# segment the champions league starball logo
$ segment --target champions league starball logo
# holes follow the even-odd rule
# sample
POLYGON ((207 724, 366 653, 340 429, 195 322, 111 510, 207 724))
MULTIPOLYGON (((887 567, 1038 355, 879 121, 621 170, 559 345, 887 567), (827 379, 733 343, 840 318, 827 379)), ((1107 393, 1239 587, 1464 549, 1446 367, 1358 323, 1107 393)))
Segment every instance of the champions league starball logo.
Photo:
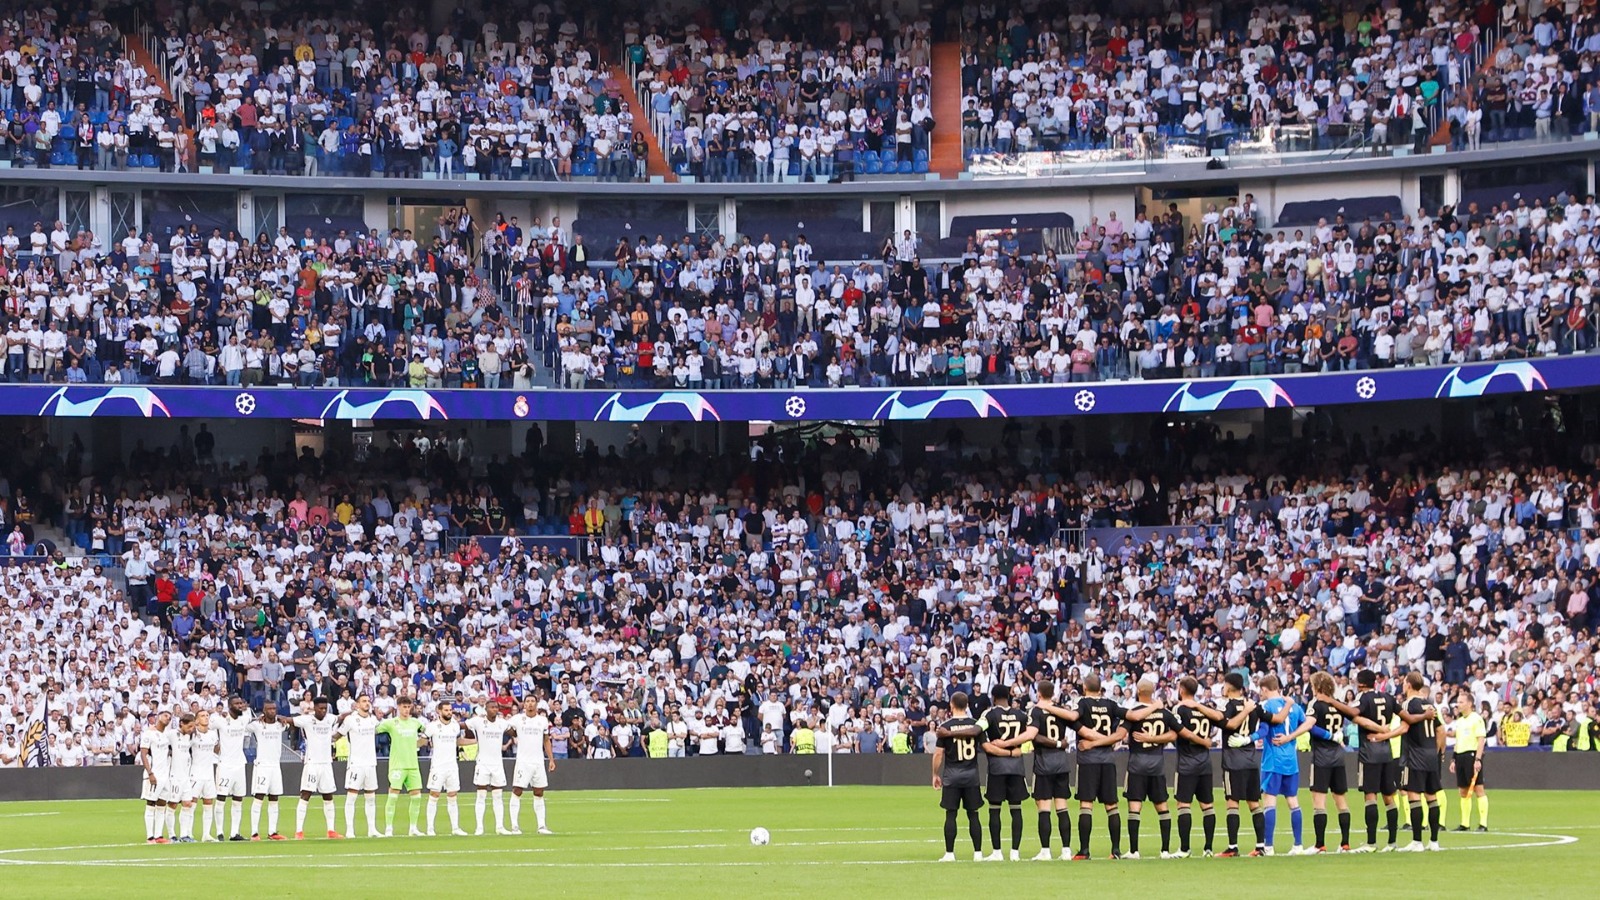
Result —
POLYGON ((698 422, 708 420, 721 421, 721 416, 713 405, 703 395, 693 392, 668 392, 660 394, 654 399, 631 407, 623 402, 624 393, 616 391, 603 403, 594 417, 594 421, 629 422, 640 422, 656 420, 690 420, 698 422))
POLYGON ((163 401, 149 388, 131 386, 104 388, 61 388, 52 393, 36 414, 42 416, 51 415, 61 417, 92 417, 98 415, 126 415, 129 407, 137 410, 139 415, 144 418, 171 417, 171 413, 163 401))
MULTIPOLYGON (((1525 392, 1537 390, 1548 390, 1548 383, 1533 363, 1523 361, 1498 363, 1476 378, 1466 379, 1462 377, 1463 367, 1455 367, 1447 374, 1434 394, 1435 398, 1468 398, 1481 397, 1495 387, 1498 379, 1506 379, 1515 383, 1515 388, 1525 392)), ((1495 393, 1507 393, 1512 391, 1498 389, 1495 393)))
POLYGON ((342 390, 325 406, 320 415, 321 419, 353 420, 383 418, 449 419, 445 410, 428 391, 414 389, 396 389, 382 392, 368 402, 353 402, 350 391, 342 390))
POLYGON ((1224 383, 1215 386, 1191 381, 1183 383, 1167 401, 1163 408, 1163 412, 1208 412, 1228 408, 1275 408, 1281 406, 1294 407, 1294 400, 1275 380, 1268 378, 1248 378, 1224 383), (1207 394, 1205 388, 1216 387, 1207 394))
MULTIPOLYGON (((981 389, 959 388, 931 392, 909 391, 895 391, 878 407, 872 418, 879 420, 917 420, 935 417, 946 404, 965 407, 977 418, 1007 417, 1007 411, 989 391, 981 389), (915 398, 923 396, 929 398, 918 402, 915 398)), ((966 411, 953 411, 941 417, 954 417, 967 415, 966 411)))

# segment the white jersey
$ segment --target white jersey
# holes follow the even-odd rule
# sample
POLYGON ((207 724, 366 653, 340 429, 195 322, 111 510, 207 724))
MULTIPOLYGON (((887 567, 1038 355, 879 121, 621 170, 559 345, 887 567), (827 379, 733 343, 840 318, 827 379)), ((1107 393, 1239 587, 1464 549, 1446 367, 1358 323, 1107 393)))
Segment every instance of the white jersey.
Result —
POLYGON ((263 766, 277 767, 281 762, 286 724, 281 718, 270 723, 260 719, 249 724, 249 732, 255 737, 257 745, 255 763, 257 770, 263 766))
POLYGON ((209 778, 214 775, 219 759, 218 753, 219 735, 215 730, 196 731, 193 735, 193 767, 197 777, 209 778))
POLYGON ((246 763, 244 748, 246 737, 251 734, 251 716, 247 712, 236 718, 226 716, 212 719, 211 731, 218 736, 217 752, 220 767, 242 769, 246 763))
POLYGON ((185 734, 180 731, 174 734, 171 739, 171 762, 170 777, 175 784, 184 785, 193 779, 194 761, 193 750, 194 738, 193 734, 185 734))
POLYGON ((478 740, 478 767, 503 765, 503 755, 502 750, 504 737, 509 727, 509 720, 502 716, 491 721, 481 715, 467 720, 466 724, 472 731, 478 740))
POLYGON ((517 762, 544 762, 544 739, 550 728, 550 722, 544 714, 537 714, 531 717, 519 712, 509 718, 508 729, 517 735, 515 758, 517 762))
POLYGON ((441 720, 428 723, 424 731, 430 742, 432 759, 436 765, 445 762, 454 763, 458 756, 457 750, 461 727, 460 721, 453 718, 448 721, 441 720))
POLYGON ((377 766, 377 757, 375 737, 379 719, 374 715, 362 715, 358 713, 351 713, 344 719, 338 731, 349 738, 349 766, 354 767, 377 766))
POLYGON ((172 741, 177 729, 169 728, 165 731, 152 728, 145 729, 140 736, 140 749, 148 752, 151 771, 159 781, 164 781, 170 772, 172 757, 171 753, 172 741))
POLYGON ((304 762, 308 765, 330 765, 333 761, 333 743, 338 720, 330 714, 319 720, 312 714, 303 714, 293 718, 293 724, 305 734, 306 745, 304 755, 304 762))

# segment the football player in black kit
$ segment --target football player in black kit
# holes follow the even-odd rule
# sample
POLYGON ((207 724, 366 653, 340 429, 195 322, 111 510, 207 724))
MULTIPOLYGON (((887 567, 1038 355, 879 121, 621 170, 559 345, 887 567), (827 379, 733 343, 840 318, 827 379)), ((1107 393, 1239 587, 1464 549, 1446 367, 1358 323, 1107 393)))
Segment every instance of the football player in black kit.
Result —
POLYGON ((979 812, 983 804, 977 758, 980 734, 977 723, 969 714, 967 694, 960 692, 951 695, 949 703, 951 717, 936 729, 938 741, 932 760, 932 783, 934 788, 941 791, 940 807, 945 811, 944 836, 946 851, 941 862, 955 861, 954 849, 957 833, 957 812, 964 808, 967 813, 975 860, 982 860, 982 829, 979 812))
MULTIPOLYGON (((1122 721, 1123 711, 1119 705, 1101 695, 1101 682, 1098 676, 1091 673, 1083 679, 1084 696, 1076 704, 1078 747, 1077 770, 1077 789, 1079 804, 1079 847, 1074 859, 1085 860, 1089 858, 1094 803, 1105 806, 1113 859, 1120 858, 1121 820, 1118 804, 1116 771, 1113 747, 1128 736, 1122 721)), ((1039 704, 1049 713, 1065 717, 1067 711, 1052 705, 1039 704)))
POLYGON ((1164 746, 1177 740, 1181 725, 1176 716, 1154 701, 1156 678, 1147 674, 1137 684, 1137 703, 1127 711, 1125 718, 1130 727, 1125 796, 1128 802, 1128 859, 1139 859, 1142 805, 1147 800, 1154 804, 1160 819, 1161 859, 1170 859, 1171 813, 1168 805, 1169 791, 1163 756, 1164 746))
POLYGON ((1327 735, 1311 734, 1313 775, 1311 790, 1315 840, 1311 853, 1326 853, 1327 799, 1331 792, 1337 809, 1340 834, 1339 852, 1349 852, 1351 817, 1346 796, 1348 789, 1343 732, 1346 716, 1333 702, 1336 685, 1331 675, 1325 672, 1315 672, 1311 679, 1313 699, 1308 709, 1309 718, 1327 735))
POLYGON ((1223 756, 1224 790, 1227 806, 1228 848, 1219 856, 1238 857, 1239 803, 1246 803, 1251 813, 1256 839, 1255 848, 1249 856, 1265 856, 1265 816, 1261 806, 1261 751, 1255 744, 1262 717, 1255 701, 1246 697, 1244 677, 1235 671, 1225 675, 1225 703, 1223 711, 1223 756))
POLYGON ((1010 706, 1011 690, 1003 685, 995 685, 990 692, 992 704, 979 721, 984 740, 982 746, 987 758, 988 772, 987 795, 992 853, 988 856, 988 861, 1000 861, 1002 857, 1001 809, 1004 804, 1010 807, 1011 829, 1010 857, 1014 861, 1019 860, 1023 826, 1021 804, 1028 796, 1021 746, 1025 743, 1023 736, 1028 728, 1028 716, 1021 710, 1010 706))
POLYGON ((1438 839, 1442 826, 1442 812, 1439 805, 1439 793, 1441 789, 1441 761, 1445 748, 1445 736, 1439 721, 1437 708, 1427 697, 1427 683, 1421 671, 1412 670, 1405 678, 1405 700, 1398 714, 1407 727, 1401 739, 1404 757, 1403 787, 1410 803, 1412 842, 1400 850, 1404 852, 1439 851, 1438 839), (1430 832, 1430 840, 1426 845, 1422 844, 1424 801, 1430 832))
POLYGON ((1212 745, 1213 723, 1222 720, 1222 713, 1206 706, 1197 699, 1199 684, 1193 677, 1184 677, 1178 682, 1179 703, 1174 709, 1182 728, 1177 743, 1177 787, 1176 791, 1177 819, 1180 844, 1179 856, 1188 856, 1191 851, 1192 804, 1198 803, 1203 817, 1204 843, 1204 856, 1212 857, 1216 822, 1214 807, 1214 787, 1210 755, 1212 745))
POLYGON ((1394 851, 1398 837, 1399 811, 1396 802, 1400 767, 1393 754, 1391 739, 1404 731, 1403 727, 1391 727, 1397 720, 1398 704, 1392 696, 1376 689, 1377 677, 1373 670, 1362 670, 1356 675, 1357 705, 1353 707, 1336 699, 1328 700, 1332 705, 1357 725, 1362 735, 1358 752, 1358 789, 1364 793, 1365 803, 1366 844, 1352 852, 1362 853, 1394 851), (1378 839, 1380 798, 1385 809, 1388 843, 1379 850, 1378 839))
POLYGON ((1069 806, 1071 773, 1070 738, 1076 731, 1077 715, 1075 711, 1054 706, 1055 688, 1051 681, 1040 681, 1036 689, 1039 703, 1031 709, 1029 727, 1021 738, 1034 744, 1033 760, 1035 776, 1033 794, 1038 809, 1038 830, 1041 848, 1034 861, 1051 860, 1052 818, 1058 819, 1061 843, 1060 860, 1071 859, 1071 824, 1069 806))

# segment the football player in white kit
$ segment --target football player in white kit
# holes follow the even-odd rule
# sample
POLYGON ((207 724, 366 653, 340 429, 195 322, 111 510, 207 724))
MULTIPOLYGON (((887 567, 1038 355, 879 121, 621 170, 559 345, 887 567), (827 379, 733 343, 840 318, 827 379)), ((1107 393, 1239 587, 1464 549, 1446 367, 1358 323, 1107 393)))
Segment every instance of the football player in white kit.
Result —
POLYGON ((457 748, 463 742, 461 723, 454 718, 453 709, 448 703, 441 703, 437 709, 438 719, 425 727, 424 734, 431 747, 429 770, 427 785, 429 793, 425 812, 426 822, 425 833, 434 837, 434 818, 441 792, 447 795, 447 809, 453 835, 465 836, 466 832, 459 827, 458 795, 460 787, 460 771, 457 748))
POLYGON ((218 757, 217 778, 218 796, 225 801, 216 811, 216 826, 219 838, 224 834, 224 816, 231 800, 231 835, 227 839, 231 841, 245 841, 240 829, 244 812, 245 798, 249 791, 249 784, 246 775, 245 739, 250 733, 251 718, 245 701, 239 696, 230 697, 227 715, 215 717, 210 729, 218 735, 217 753, 218 757))
POLYGON ((197 794, 193 751, 195 726, 195 715, 187 712, 180 715, 176 734, 172 735, 171 752, 171 770, 167 788, 164 793, 170 807, 174 805, 179 806, 177 843, 193 843, 194 802, 197 794))
POLYGON ((264 702, 261 717, 248 725, 248 731, 256 740, 256 755, 252 775, 252 793, 255 799, 251 814, 253 842, 261 839, 259 828, 262 809, 266 807, 270 840, 280 841, 285 839, 278 831, 279 799, 282 793, 281 757, 287 723, 278 718, 276 704, 271 700, 264 702))
POLYGON ((345 782, 347 794, 345 804, 346 834, 357 835, 356 808, 358 794, 364 796, 369 837, 382 837, 376 817, 377 766, 376 731, 379 719, 372 711, 372 702, 369 696, 363 695, 356 700, 355 709, 342 716, 337 731, 349 740, 349 754, 345 782))
POLYGON ((550 724, 545 711, 532 696, 523 699, 523 711, 511 717, 507 728, 516 735, 515 760, 512 779, 513 795, 510 805, 511 834, 520 834, 520 799, 525 789, 531 789, 534 795, 533 803, 538 833, 547 835, 553 833, 546 826, 544 793, 547 786, 547 772, 555 771, 555 762, 551 751, 550 724))
POLYGON ((139 743, 139 759, 145 775, 140 797, 145 801, 145 820, 148 843, 168 843, 166 833, 170 830, 168 820, 169 810, 163 795, 171 770, 171 742, 176 730, 170 727, 172 718, 170 712, 163 711, 155 714, 149 727, 142 730, 139 743))
POLYGON ((481 713, 467 720, 465 724, 477 741, 478 755, 474 769, 473 781, 476 789, 475 811, 477 824, 474 835, 485 834, 485 810, 488 799, 492 797, 495 833, 501 835, 510 834, 504 826, 503 789, 507 783, 503 757, 503 743, 510 720, 500 716, 498 706, 491 698, 481 713))
POLYGON ((296 840, 304 840, 304 824, 312 793, 321 794, 327 829, 326 835, 330 840, 344 837, 334 829, 336 824, 333 797, 337 787, 333 769, 333 743, 338 721, 329 711, 330 701, 324 697, 317 697, 314 701, 306 699, 311 712, 304 712, 293 719, 294 726, 302 731, 305 737, 302 778, 300 788, 300 800, 296 808, 296 840))
POLYGON ((202 842, 220 842, 220 822, 215 829, 213 823, 218 788, 217 779, 219 734, 210 728, 210 712, 203 710, 196 713, 192 752, 197 798, 202 805, 201 813, 202 823, 200 838, 202 842))

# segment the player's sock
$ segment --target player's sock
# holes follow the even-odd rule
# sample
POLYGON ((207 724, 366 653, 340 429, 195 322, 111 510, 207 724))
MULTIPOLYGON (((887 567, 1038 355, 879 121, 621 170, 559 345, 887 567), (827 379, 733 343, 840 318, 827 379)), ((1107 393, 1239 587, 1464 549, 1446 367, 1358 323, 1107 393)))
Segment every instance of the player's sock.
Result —
POLYGON ((194 817, 194 806, 187 806, 181 807, 179 812, 178 835, 181 838, 185 838, 192 837, 194 817))
POLYGON ((1477 804, 1479 827, 1487 828, 1489 816, 1489 802, 1486 794, 1476 798, 1477 804))
POLYGON ((1303 818, 1301 809, 1298 807, 1293 807, 1290 814, 1292 834, 1294 845, 1298 847, 1302 845, 1303 833, 1303 818))
POLYGON ((493 814, 497 831, 503 830, 504 826, 503 795, 503 790, 497 788, 492 791, 492 798, 493 814))
POLYGON ((1236 809, 1228 809, 1226 817, 1227 845, 1229 849, 1236 849, 1238 845, 1238 838, 1240 827, 1240 812, 1236 809))
POLYGON ((979 814, 977 810, 967 810, 969 836, 975 852, 981 852, 983 848, 983 831, 979 814))
POLYGON ((426 801, 425 822, 425 830, 432 830, 438 804, 438 798, 430 795, 426 801))
POLYGON ((533 804, 536 822, 536 827, 541 829, 546 827, 546 809, 545 798, 539 796, 535 796, 533 804))
POLYGON ((1441 830, 1443 826, 1443 814, 1439 803, 1430 801, 1427 806, 1431 841, 1437 842, 1441 830))
POLYGON ((1072 831, 1071 830, 1071 813, 1067 810, 1060 810, 1056 812, 1057 820, 1057 826, 1060 836, 1062 846, 1064 850, 1070 848, 1072 831))
POLYGON ((1001 809, 997 806, 990 806, 989 811, 989 830, 991 842, 990 847, 997 852, 1002 849, 1002 828, 1001 809))
POLYGON ((165 809, 163 822, 164 826, 165 835, 171 837, 175 837, 179 836, 176 824, 176 817, 177 811, 173 806, 168 806, 163 809, 165 809))
POLYGON ((1040 810, 1037 815, 1039 840, 1042 849, 1047 850, 1051 849, 1053 825, 1051 812, 1047 810, 1040 810))
POLYGON ((1079 854, 1088 855, 1092 836, 1092 811, 1080 811, 1078 822, 1079 838, 1079 854))
POLYGON ((297 802, 295 816, 296 826, 295 830, 296 834, 304 832, 304 823, 306 818, 309 801, 305 799, 302 799, 297 802))
POLYGON ((1327 822, 1327 814, 1325 810, 1315 810, 1313 814, 1315 846, 1320 848, 1325 846, 1325 841, 1327 822))
POLYGON ((357 794, 353 793, 347 793, 345 803, 345 811, 346 833, 352 837, 359 833, 357 829, 356 817, 357 803, 357 794))
POLYGON ((276 799, 269 799, 267 809, 268 833, 273 834, 278 833, 279 827, 280 805, 280 801, 276 799))
POLYGON ((1276 812, 1276 805, 1264 810, 1264 841, 1261 832, 1258 832, 1258 841, 1268 847, 1274 846, 1275 840, 1276 812))
POLYGON ((1266 821, 1266 813, 1262 810, 1254 810, 1252 814, 1252 821, 1257 847, 1266 847, 1270 834, 1266 821))
POLYGON ((452 831, 459 830, 459 824, 460 814, 458 800, 458 796, 449 796, 447 799, 447 810, 451 825, 452 831))
POLYGON ((378 833, 378 827, 376 795, 372 793, 366 793, 364 796, 364 808, 369 831, 370 833, 378 833))
POLYGON ((390 792, 387 797, 385 809, 385 831, 392 832, 396 815, 399 794, 390 792))
POLYGON ((1172 819, 1172 814, 1170 810, 1159 812, 1159 825, 1161 837, 1161 845, 1163 854, 1169 852, 1171 847, 1172 819))
POLYGON ((260 834, 260 825, 262 809, 265 801, 258 799, 251 800, 251 813, 250 815, 252 836, 260 834))
POLYGON ((244 811, 244 800, 236 798, 230 802, 230 808, 229 815, 231 824, 230 835, 240 835, 243 815, 244 811))
POLYGON ((1341 848, 1350 844, 1352 813, 1347 809, 1338 812, 1338 820, 1341 838, 1340 843, 1341 848))
POLYGON ((1131 811, 1126 815, 1128 847, 1130 853, 1138 853, 1140 849, 1141 815, 1139 811, 1131 811))
POLYGON ((1410 819, 1413 841, 1418 842, 1422 840, 1423 825, 1424 819, 1424 812, 1421 804, 1413 804, 1410 811, 1410 819))
POLYGON ((957 835, 957 810, 945 810, 945 819, 943 832, 946 852, 953 854, 957 835))
POLYGON ((422 810, 421 798, 420 794, 410 794, 408 800, 409 816, 411 829, 417 829, 422 810))
POLYGON ((1111 844, 1111 852, 1115 855, 1121 855, 1121 830, 1122 826, 1121 815, 1116 811, 1108 813, 1108 828, 1111 844))
POLYGON ((1367 836, 1367 845, 1376 845, 1379 823, 1379 811, 1377 802, 1368 802, 1365 807, 1365 821, 1367 836))
POLYGON ((1024 824, 1024 818, 1020 805, 1014 805, 1010 807, 1011 831, 1011 849, 1015 851, 1019 850, 1022 843, 1024 824))
MULTIPOLYGON (((1205 841, 1204 847, 1205 851, 1209 852, 1213 849, 1216 821, 1216 816, 1214 811, 1205 811, 1202 818, 1203 824, 1204 841, 1205 841)), ((1237 817, 1235 817, 1235 833, 1237 830, 1237 817)))
POLYGON ((474 808, 476 825, 478 830, 483 830, 485 827, 485 815, 487 803, 487 792, 481 790, 476 792, 474 808))
POLYGON ((211 837, 213 833, 214 810, 213 805, 202 804, 201 810, 202 828, 201 833, 203 837, 211 837))
POLYGON ((1388 806, 1386 809, 1386 827, 1388 838, 1389 845, 1397 844, 1398 838, 1400 818, 1398 806, 1388 806))
MULTIPOLYGON (((326 828, 327 831, 337 831, 335 812, 335 804, 333 800, 325 798, 322 805, 325 818, 326 828)), ((349 829, 351 834, 355 834, 353 826, 349 829)))
POLYGON ((1178 814, 1177 822, 1180 845, 1180 852, 1187 854, 1191 848, 1190 832, 1192 827, 1192 813, 1186 808, 1178 814))
POLYGON ((521 799, 519 795, 513 794, 508 804, 510 822, 512 831, 520 830, 520 821, 521 799))
POLYGON ((157 837, 155 824, 156 820, 156 808, 148 805, 144 806, 144 815, 146 835, 147 840, 157 837))

